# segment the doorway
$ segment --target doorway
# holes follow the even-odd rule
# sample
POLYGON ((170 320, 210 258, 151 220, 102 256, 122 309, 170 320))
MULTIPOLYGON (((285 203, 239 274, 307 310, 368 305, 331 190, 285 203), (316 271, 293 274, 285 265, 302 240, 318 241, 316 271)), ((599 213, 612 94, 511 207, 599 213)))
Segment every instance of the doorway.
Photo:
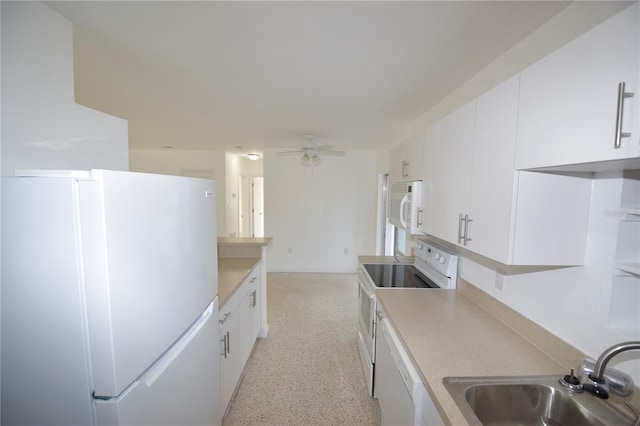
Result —
POLYGON ((376 255, 387 256, 394 255, 394 241, 395 237, 394 228, 389 222, 387 212, 389 185, 389 174, 380 174, 378 178, 378 205, 376 241, 376 255))
POLYGON ((264 178, 260 176, 241 176, 239 180, 239 237, 264 237, 264 178))

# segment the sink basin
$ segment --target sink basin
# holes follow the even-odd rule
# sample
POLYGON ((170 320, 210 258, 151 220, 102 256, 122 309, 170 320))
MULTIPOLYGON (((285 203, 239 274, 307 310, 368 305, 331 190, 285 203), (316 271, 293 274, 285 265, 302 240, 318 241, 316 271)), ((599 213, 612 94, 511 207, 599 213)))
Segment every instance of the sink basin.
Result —
POLYGON ((620 400, 604 400, 587 393, 571 392, 558 383, 559 376, 522 376, 520 377, 447 377, 443 379, 445 386, 469 423, 473 425, 584 425, 632 425, 637 418, 620 400))

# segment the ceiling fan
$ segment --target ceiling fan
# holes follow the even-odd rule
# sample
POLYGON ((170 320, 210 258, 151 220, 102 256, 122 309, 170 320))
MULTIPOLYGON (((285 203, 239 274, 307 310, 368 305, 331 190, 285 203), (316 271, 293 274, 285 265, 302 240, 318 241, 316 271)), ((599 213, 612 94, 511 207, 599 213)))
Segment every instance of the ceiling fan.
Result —
POLYGON ((346 151, 339 150, 335 150, 329 145, 318 145, 315 143, 312 135, 305 135, 306 142, 301 149, 289 151, 278 152, 279 155, 301 155, 301 164, 306 167, 317 166, 321 163, 320 155, 327 156, 344 156, 346 151))

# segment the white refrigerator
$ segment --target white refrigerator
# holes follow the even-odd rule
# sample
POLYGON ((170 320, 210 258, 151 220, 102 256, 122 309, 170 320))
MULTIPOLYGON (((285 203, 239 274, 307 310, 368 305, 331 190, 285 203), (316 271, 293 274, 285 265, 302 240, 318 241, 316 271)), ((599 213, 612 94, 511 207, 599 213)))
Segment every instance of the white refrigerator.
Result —
POLYGON ((21 176, 1 178, 1 420, 3 425, 23 424, 40 425, 209 425, 221 423, 215 182, 211 180, 115 171, 112 170, 20 172, 21 176))

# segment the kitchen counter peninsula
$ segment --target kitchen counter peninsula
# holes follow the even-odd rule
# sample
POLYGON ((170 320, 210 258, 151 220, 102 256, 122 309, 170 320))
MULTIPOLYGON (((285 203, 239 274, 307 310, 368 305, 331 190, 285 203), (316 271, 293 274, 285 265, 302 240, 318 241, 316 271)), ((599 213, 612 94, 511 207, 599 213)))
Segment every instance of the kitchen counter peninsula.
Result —
POLYGON ((260 257, 244 257, 240 258, 218 258, 218 282, 219 306, 223 307, 229 299, 250 274, 254 268, 260 261, 260 257))
POLYGON ((446 423, 453 425, 468 425, 467 421, 444 386, 442 379, 448 376, 484 376, 563 375, 578 364, 585 355, 570 345, 460 278, 457 290, 421 289, 380 289, 375 292, 380 304, 399 335, 426 388, 446 423))
POLYGON ((221 311, 253 271, 258 268, 256 272, 259 280, 259 290, 261 295, 260 306, 260 328, 259 337, 266 337, 268 333, 266 297, 267 293, 266 285, 267 281, 266 269, 267 261, 267 250, 272 241, 271 237, 252 238, 248 237, 218 237, 218 270, 219 304, 221 311))
POLYGON ((218 244, 219 333, 222 345, 220 357, 222 401, 222 412, 226 414, 258 337, 264 338, 268 335, 266 280, 266 252, 272 238, 239 238, 219 237, 218 244))

